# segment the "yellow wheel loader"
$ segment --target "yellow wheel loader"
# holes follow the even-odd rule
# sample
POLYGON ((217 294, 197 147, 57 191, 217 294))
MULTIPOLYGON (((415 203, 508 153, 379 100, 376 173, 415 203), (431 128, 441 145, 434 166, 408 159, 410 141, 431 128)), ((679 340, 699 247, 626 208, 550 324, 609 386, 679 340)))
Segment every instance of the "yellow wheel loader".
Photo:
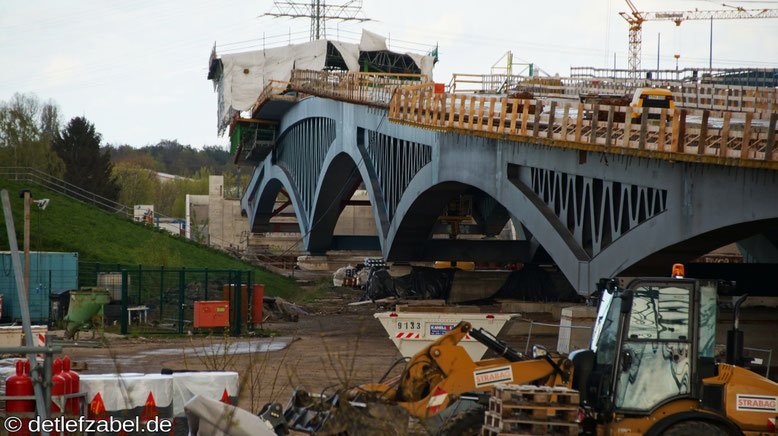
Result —
POLYGON ((532 359, 524 356, 484 331, 471 329, 470 323, 461 323, 408 361, 401 375, 392 380, 341 390, 329 396, 295 392, 276 428, 281 435, 289 428, 314 434, 399 435, 408 432, 408 418, 412 417, 432 435, 479 435, 491 389, 498 384, 529 384, 571 388, 578 391, 580 400, 580 432, 585 435, 693 435, 746 436, 775 434, 775 421, 778 416, 778 384, 746 369, 747 360, 743 358, 743 334, 738 328, 738 309, 744 298, 735 303, 733 328, 728 332, 726 362, 717 362, 714 355, 717 302, 717 282, 683 279, 681 273, 674 273, 674 278, 640 278, 621 288, 615 281, 601 281, 601 297, 589 349, 574 351, 569 358, 551 356, 542 348, 534 346, 532 359), (468 334, 490 348, 498 357, 474 362, 458 343, 468 334))
POLYGON ((727 336, 726 362, 715 362, 714 353, 717 306, 717 282, 685 279, 680 278, 664 279, 635 279, 622 289, 612 280, 604 288, 589 350, 580 350, 570 354, 574 369, 572 388, 578 389, 586 418, 582 423, 584 434, 611 435, 752 435, 775 434, 775 420, 778 415, 778 384, 744 368, 743 347, 743 333, 738 328, 738 310, 745 297, 741 297, 734 306, 733 325, 727 336))

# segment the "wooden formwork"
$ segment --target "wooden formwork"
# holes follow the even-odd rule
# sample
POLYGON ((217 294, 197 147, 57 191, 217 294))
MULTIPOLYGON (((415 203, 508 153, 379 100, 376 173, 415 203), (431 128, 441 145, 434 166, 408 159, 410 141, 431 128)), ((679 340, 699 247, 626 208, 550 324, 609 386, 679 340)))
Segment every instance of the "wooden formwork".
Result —
POLYGON ((579 392, 565 388, 556 388, 528 385, 500 385, 494 386, 489 404, 489 409, 485 414, 484 424, 482 428, 482 436, 556 435, 564 435, 568 436, 577 435, 579 431, 577 422, 579 398, 579 392))

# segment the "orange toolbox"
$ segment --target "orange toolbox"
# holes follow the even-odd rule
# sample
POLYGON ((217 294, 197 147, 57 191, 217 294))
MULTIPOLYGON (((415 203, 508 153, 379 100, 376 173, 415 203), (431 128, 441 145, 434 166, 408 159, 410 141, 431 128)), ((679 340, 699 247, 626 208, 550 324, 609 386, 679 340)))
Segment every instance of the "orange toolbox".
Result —
POLYGON ((228 327, 229 325, 229 301, 194 301, 194 328, 201 328, 228 327))

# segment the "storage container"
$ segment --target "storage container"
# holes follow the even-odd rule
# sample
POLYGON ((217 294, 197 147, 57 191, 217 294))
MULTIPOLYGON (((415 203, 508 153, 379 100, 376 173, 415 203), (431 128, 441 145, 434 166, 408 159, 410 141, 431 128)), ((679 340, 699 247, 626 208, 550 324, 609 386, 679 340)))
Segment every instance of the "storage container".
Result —
POLYGON ((210 328, 225 327, 229 326, 229 301, 194 301, 194 328, 210 328))
MULTIPOLYGON (((28 301, 30 317, 33 322, 49 322, 50 293, 54 290, 78 288, 78 253, 60 252, 30 252, 30 263, 28 301)), ((21 313, 16 286, 16 280, 10 252, 0 252, 0 288, 3 292, 4 296, 2 315, 6 321, 21 320, 21 313)), ((23 253, 19 252, 19 261, 23 266, 23 253)))
MULTIPOLYGON (((383 324, 391 339, 404 357, 411 357, 449 331, 461 321, 469 321, 474 329, 483 328, 494 336, 498 335, 512 315, 504 314, 464 313, 397 312, 384 312, 373 315, 383 324)), ((474 361, 479 361, 486 351, 487 347, 468 335, 459 344, 465 349, 474 361)))

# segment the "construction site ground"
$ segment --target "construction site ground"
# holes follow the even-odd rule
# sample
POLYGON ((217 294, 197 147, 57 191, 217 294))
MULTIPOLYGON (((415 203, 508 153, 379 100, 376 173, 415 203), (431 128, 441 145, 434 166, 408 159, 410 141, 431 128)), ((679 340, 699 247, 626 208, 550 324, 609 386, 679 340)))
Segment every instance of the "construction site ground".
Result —
MULTIPOLYGON (((284 406, 297 386, 313 392, 331 392, 338 386, 350 386, 379 381, 396 361, 403 358, 373 313, 394 310, 394 303, 349 306, 348 303, 358 301, 364 291, 348 288, 329 288, 326 293, 306 304, 300 304, 309 314, 300 317, 298 322, 267 322, 263 327, 266 332, 272 332, 276 337, 249 336, 240 338, 232 338, 225 335, 190 335, 170 337, 108 336, 102 348, 69 348, 65 351, 79 366, 86 365, 82 373, 136 372, 158 373, 164 368, 179 370, 231 370, 240 373, 241 392, 239 399, 239 406, 256 414, 265 403, 276 401, 284 406), (234 353, 247 342, 251 344, 251 350, 261 345, 275 351, 234 353)), ((533 336, 532 342, 546 346, 550 351, 556 348, 557 335, 533 336)), ((522 352, 527 340, 526 336, 500 337, 522 352)), ((482 312, 499 311, 499 305, 481 307, 482 312)), ((403 366, 401 361, 390 375, 399 374, 403 366)))

